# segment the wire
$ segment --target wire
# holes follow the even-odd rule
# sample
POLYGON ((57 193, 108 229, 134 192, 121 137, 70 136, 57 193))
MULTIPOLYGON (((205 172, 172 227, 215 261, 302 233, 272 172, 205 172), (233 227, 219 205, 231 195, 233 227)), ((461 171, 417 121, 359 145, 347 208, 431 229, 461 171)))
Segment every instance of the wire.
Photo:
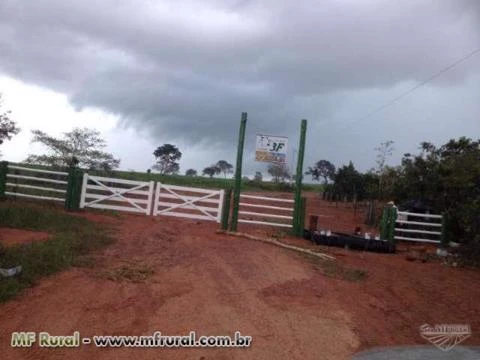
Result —
POLYGON ((379 107, 362 117, 349 123, 348 126, 358 121, 362 121, 375 114, 394 104, 419 88, 425 85, 434 79, 446 72, 480 52, 480 48, 478 48, 449 65, 438 71, 426 79, 421 82, 410 89, 391 100, 385 104, 379 107))

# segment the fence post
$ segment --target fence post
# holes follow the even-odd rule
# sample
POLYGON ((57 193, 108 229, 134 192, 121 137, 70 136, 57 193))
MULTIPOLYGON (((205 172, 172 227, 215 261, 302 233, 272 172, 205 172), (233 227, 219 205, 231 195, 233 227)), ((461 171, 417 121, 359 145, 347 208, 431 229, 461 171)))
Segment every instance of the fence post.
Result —
POLYGON ((385 206, 383 210, 380 226, 380 233, 381 239, 387 240, 392 243, 394 243, 395 230, 395 226, 397 217, 397 208, 395 207, 385 206))
POLYGON ((228 225, 230 212, 230 207, 231 201, 232 189, 228 188, 229 189, 225 189, 224 199, 223 204, 221 222, 221 228, 222 230, 226 230, 228 229, 228 225))
POLYGON ((303 232, 303 225, 301 225, 301 215, 302 209, 301 198, 302 188, 303 168, 305 145, 306 139, 307 123, 307 119, 302 119, 301 122, 300 134, 298 154, 297 165, 295 177, 295 199, 293 215, 293 234, 296 236, 302 236, 303 232))
POLYGON ((395 230, 396 222, 398 214, 397 215, 397 210, 396 206, 394 206, 390 209, 389 224, 389 228, 388 237, 389 243, 390 241, 393 245, 395 242, 395 230))
POLYGON ((241 186, 242 169, 243 153, 245 138, 245 134, 247 119, 247 113, 243 111, 241 118, 239 133, 239 138, 238 142, 237 155, 235 175, 235 185, 233 195, 233 206, 232 219, 230 225, 230 231, 237 231, 239 206, 241 186))
POLYGON ((79 210, 80 199, 81 193, 82 178, 83 172, 79 169, 75 167, 70 167, 68 173, 68 180, 66 196, 65 201, 65 209, 72 211, 79 210))
POLYGON ((4 199, 5 197, 6 184, 8 168, 8 162, 6 161, 1 161, 0 164, 0 199, 4 199))
POLYGON ((443 246, 447 246, 449 242, 449 235, 447 234, 448 230, 447 228, 448 220, 448 214, 449 213, 445 212, 443 214, 442 212, 442 217, 441 236, 441 245, 443 246))
POLYGON ((306 198, 304 197, 302 197, 300 203, 300 210, 298 227, 298 231, 297 235, 303 237, 304 235, 305 222, 306 210, 306 198))

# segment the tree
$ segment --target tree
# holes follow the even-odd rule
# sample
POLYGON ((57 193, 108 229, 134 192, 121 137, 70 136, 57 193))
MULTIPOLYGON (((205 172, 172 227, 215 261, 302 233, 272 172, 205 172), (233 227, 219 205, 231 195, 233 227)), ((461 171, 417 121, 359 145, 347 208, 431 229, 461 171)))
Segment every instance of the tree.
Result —
POLYGON ((276 183, 283 182, 287 179, 290 179, 291 176, 288 169, 284 163, 273 163, 269 165, 267 170, 269 174, 273 177, 273 181, 276 183))
POLYGON ((379 182, 378 184, 379 188, 379 196, 382 197, 383 195, 383 188, 384 174, 388 158, 393 154, 394 149, 393 147, 394 141, 388 140, 381 143, 380 146, 376 147, 375 150, 377 153, 376 159, 377 167, 377 171, 379 175, 379 182))
POLYGON ((259 183, 263 181, 263 176, 261 172, 259 171, 257 171, 254 176, 254 181, 259 183))
POLYGON ((219 170, 216 166, 212 165, 203 169, 202 173, 204 174, 202 175, 207 175, 211 178, 216 174, 220 173, 219 172, 219 170))
POLYGON ((312 180, 317 181, 319 181, 321 176, 324 180, 324 183, 327 184, 329 180, 333 180, 333 179, 335 175, 335 167, 332 163, 327 160, 321 160, 316 163, 314 167, 309 167, 305 175, 310 175, 312 176, 312 180))
POLYGON ((101 136, 100 132, 94 129, 82 128, 75 128, 69 132, 65 132, 61 138, 57 138, 39 130, 32 130, 33 137, 32 142, 41 143, 49 150, 49 153, 42 155, 29 155, 25 162, 53 166, 79 166, 83 168, 108 171, 119 166, 120 160, 115 158, 112 154, 102 151, 106 146, 106 142, 101 136))
POLYGON ((6 140, 11 140, 12 136, 17 134, 20 132, 20 128, 18 128, 16 122, 10 119, 11 111, 6 111, 4 112, 1 110, 2 106, 2 97, 0 93, 0 146, 6 140))
POLYGON ((158 162, 152 167, 157 170, 162 174, 174 174, 179 172, 180 166, 178 162, 181 158, 182 154, 178 148, 174 145, 170 144, 164 144, 156 149, 153 154, 158 162))
POLYGON ((226 178, 227 172, 228 174, 233 173, 233 165, 224 160, 220 160, 220 162, 219 160, 215 166, 218 168, 219 173, 223 173, 225 178, 226 178))
POLYGON ((197 175, 197 171, 194 169, 188 169, 185 173, 186 176, 195 176, 197 175))
POLYGON ((361 198, 363 197, 365 192, 365 188, 362 176, 355 168, 352 162, 350 160, 349 165, 345 165, 337 170, 334 184, 335 190, 339 195, 348 197, 346 199, 353 199, 354 197, 361 198))

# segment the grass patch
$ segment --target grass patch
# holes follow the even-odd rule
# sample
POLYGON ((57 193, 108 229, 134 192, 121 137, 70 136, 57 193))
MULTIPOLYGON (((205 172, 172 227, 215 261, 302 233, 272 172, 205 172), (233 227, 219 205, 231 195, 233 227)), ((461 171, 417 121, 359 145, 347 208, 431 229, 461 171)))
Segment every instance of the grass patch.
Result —
POLYGON ((0 205, 0 227, 5 227, 49 232, 53 235, 46 241, 23 244, 5 248, 0 253, 0 267, 7 268, 22 265, 22 271, 20 275, 9 278, 0 278, 0 302, 6 301, 16 295, 23 289, 32 285, 39 279, 75 265, 79 258, 90 252, 113 242, 110 229, 91 222, 84 218, 64 213, 57 208, 42 207, 34 204, 5 202, 0 205))
POLYGON ((129 262, 111 270, 106 271, 100 274, 100 276, 109 280, 119 282, 123 281, 127 281, 136 283, 143 282, 154 273, 153 267, 151 265, 141 262, 129 262))

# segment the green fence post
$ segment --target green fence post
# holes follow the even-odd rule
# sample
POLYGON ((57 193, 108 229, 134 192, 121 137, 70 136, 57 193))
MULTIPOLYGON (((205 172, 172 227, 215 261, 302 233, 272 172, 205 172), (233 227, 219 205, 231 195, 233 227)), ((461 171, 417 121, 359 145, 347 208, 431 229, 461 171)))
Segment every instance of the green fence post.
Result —
POLYGON ((79 169, 75 167, 70 167, 68 173, 68 179, 67 190, 65 200, 65 209, 72 211, 79 210, 80 199, 82 182, 82 178, 83 172, 79 169))
POLYGON ((395 242, 395 229, 397 217, 397 207, 393 207, 389 209, 389 215, 388 234, 388 241, 394 244, 395 242))
POLYGON ((302 197, 301 200, 300 208, 299 225, 298 223, 299 229, 299 236, 302 236, 303 238, 305 225, 306 207, 307 199, 304 197, 302 197))
POLYGON ((0 164, 0 199, 4 199, 5 197, 6 183, 7 179, 8 167, 8 162, 6 161, 1 161, 0 164))
POLYGON ((295 198, 293 218, 293 234, 296 236, 301 236, 303 232, 300 222, 301 210, 302 210, 301 205, 302 180, 303 176, 303 166, 305 146, 307 125, 307 120, 302 118, 301 124, 301 128, 299 144, 298 156, 296 172, 295 176, 296 180, 295 191, 295 198))
POLYGON ((222 212, 221 225, 221 229, 223 230, 227 230, 228 228, 229 217, 230 211, 231 199, 232 189, 227 189, 225 190, 224 199, 222 212))
POLYGON ((448 214, 449 213, 445 212, 443 214, 442 212, 442 217, 441 236, 441 245, 443 246, 447 246, 449 242, 448 225, 448 214))
POLYGON ((235 176, 235 182, 233 194, 233 207, 232 218, 230 226, 230 231, 237 231, 238 220, 238 216, 240 197, 241 185, 242 169, 243 153, 244 143, 247 118, 247 113, 243 111, 241 118, 239 133, 239 138, 237 152, 237 156, 235 176))

